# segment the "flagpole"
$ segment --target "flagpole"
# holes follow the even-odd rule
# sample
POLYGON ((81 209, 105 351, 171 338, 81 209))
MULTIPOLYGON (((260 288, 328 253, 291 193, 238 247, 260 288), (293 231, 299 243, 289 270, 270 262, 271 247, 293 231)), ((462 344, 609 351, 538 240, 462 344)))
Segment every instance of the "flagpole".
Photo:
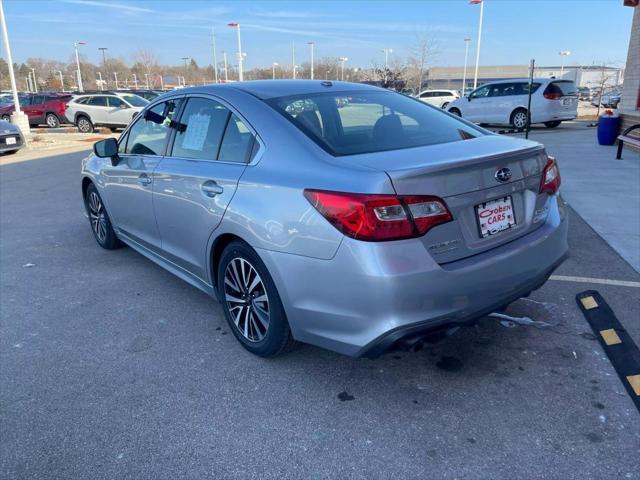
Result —
POLYGON ((475 68, 474 83, 473 88, 475 89, 477 86, 479 63, 481 43, 482 28, 483 22, 483 15, 484 1, 482 0, 480 2, 480 15, 478 33, 477 45, 476 56, 476 63, 475 68))

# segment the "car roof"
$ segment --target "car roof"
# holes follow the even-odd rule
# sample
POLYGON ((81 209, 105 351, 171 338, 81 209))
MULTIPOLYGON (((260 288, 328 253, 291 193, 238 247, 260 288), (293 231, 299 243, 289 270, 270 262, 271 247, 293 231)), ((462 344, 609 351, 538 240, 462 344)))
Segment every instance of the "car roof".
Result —
MULTIPOLYGON (((478 88, 487 85, 502 84, 506 83, 519 82, 526 82, 528 83, 530 79, 527 76, 522 78, 514 78, 487 82, 479 86, 478 88)), ((533 78, 533 82, 540 83, 549 83, 555 81, 570 82, 574 81, 570 80, 555 78, 533 78)))
POLYGON ((184 88, 179 91, 186 93, 215 93, 222 92, 227 89, 241 90, 261 99, 265 99, 289 96, 305 95, 328 92, 340 93, 341 92, 363 92, 388 91, 388 90, 369 85, 357 83, 334 81, 308 80, 256 80, 214 85, 184 88))

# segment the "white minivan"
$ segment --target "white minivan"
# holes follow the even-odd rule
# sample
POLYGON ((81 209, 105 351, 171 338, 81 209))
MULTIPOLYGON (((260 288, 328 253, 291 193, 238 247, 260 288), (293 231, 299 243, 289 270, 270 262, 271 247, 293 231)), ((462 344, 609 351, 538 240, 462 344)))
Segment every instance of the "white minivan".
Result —
POLYGON ((450 102, 451 102, 461 97, 458 92, 453 90, 426 90, 421 92, 420 92, 417 98, 421 101, 440 108, 446 108, 450 102))
MULTIPOLYGON (((447 111, 475 123, 482 124, 509 125, 517 129, 525 129, 527 122, 527 114, 529 79, 511 79, 485 84, 474 90, 464 97, 449 103, 447 107, 447 111)), ((531 124, 542 123, 549 128, 557 127, 563 121, 575 119, 577 115, 578 93, 573 81, 565 80, 558 80, 553 79, 534 79, 532 86, 531 105, 531 124)))

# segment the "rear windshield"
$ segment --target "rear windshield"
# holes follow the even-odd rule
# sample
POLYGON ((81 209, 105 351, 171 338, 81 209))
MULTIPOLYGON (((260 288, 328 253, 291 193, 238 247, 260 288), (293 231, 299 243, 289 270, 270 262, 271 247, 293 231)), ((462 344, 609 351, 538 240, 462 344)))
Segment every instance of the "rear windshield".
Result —
POLYGON ((332 93, 328 92, 306 95, 274 98, 266 101, 325 150, 336 156, 359 154, 453 142, 474 138, 485 135, 481 130, 422 102, 393 92, 381 91, 377 92, 332 93))
POLYGON ((546 90, 546 93, 559 93, 562 95, 576 95, 577 93, 576 87, 573 81, 555 81, 550 83, 546 90))

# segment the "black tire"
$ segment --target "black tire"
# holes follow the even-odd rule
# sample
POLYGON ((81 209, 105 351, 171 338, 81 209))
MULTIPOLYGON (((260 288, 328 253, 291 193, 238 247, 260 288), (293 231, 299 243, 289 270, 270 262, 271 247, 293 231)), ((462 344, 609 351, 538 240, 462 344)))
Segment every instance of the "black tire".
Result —
POLYGON ((279 294, 271 276, 266 267, 254 250, 243 241, 233 241, 224 250, 220 259, 217 275, 218 293, 226 319, 234 335, 244 348, 255 355, 263 357, 275 357, 290 349, 294 342, 279 294), (252 289, 257 277, 258 282, 252 289), (237 270, 242 267, 242 274, 237 270))
POLYGON ((512 112, 510 119, 510 123, 513 128, 517 130, 521 131, 525 129, 527 125, 527 110, 523 108, 518 108, 512 112))
POLYGON ((544 125, 548 128, 555 128, 559 126, 562 122, 560 121, 552 121, 548 122, 545 122, 544 125))
POLYGON ((1 120, 5 121, 10 122, 10 115, 4 114, 0 117, 1 120))
POLYGON ((45 124, 50 128, 56 128, 60 127, 60 121, 58 117, 53 113, 47 113, 45 117, 45 124))
POLYGON ((456 108, 451 108, 451 109, 447 111, 452 114, 457 116, 462 117, 460 110, 456 108))
POLYGON ((85 207, 87 212, 94 237, 100 246, 108 250, 112 250, 121 247, 123 244, 117 237, 113 229, 110 219, 103 202, 94 184, 92 182, 87 188, 85 195, 85 207), (95 203, 96 199, 98 203, 95 203))
POLYGON ((442 104, 441 108, 446 110, 446 109, 449 104, 449 102, 446 102, 442 104))
POLYGON ((94 126, 89 117, 85 115, 81 115, 76 118, 76 123, 79 132, 84 133, 92 133, 94 130, 94 126))

